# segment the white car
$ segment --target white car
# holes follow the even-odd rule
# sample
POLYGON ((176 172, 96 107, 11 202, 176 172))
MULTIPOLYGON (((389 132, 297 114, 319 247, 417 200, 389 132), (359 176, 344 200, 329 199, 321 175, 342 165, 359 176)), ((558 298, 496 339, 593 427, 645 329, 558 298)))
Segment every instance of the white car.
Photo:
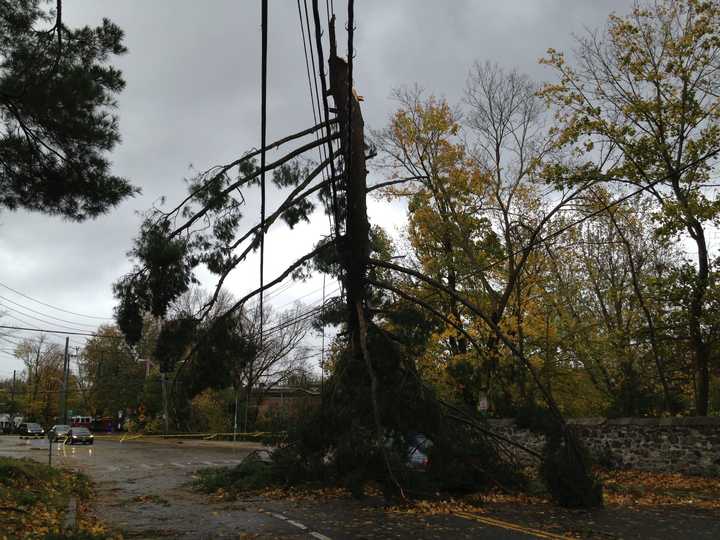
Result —
POLYGON ((52 440, 55 441, 62 440, 66 439, 71 429, 70 425, 56 425, 51 428, 50 432, 52 435, 52 440))

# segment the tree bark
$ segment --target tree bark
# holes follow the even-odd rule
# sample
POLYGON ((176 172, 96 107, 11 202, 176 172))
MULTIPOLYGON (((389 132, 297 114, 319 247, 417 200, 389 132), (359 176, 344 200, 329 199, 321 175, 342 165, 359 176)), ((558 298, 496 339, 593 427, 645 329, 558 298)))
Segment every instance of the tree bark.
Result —
POLYGON ((673 191, 683 211, 687 230, 697 247, 697 266, 695 279, 693 283, 688 316, 689 320, 690 340, 694 356, 694 407, 696 416, 707 416, 709 403, 709 361, 710 351, 703 334, 701 323, 704 311, 705 296, 709 282, 709 258, 707 244, 702 224, 693 213, 689 206, 688 200, 680 185, 680 176, 676 174, 672 179, 673 191))

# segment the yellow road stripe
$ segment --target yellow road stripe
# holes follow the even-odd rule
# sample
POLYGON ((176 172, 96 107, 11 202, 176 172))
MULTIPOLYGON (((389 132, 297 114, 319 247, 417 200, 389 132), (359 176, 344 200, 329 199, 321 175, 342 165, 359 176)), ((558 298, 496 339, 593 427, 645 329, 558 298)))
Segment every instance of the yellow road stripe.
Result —
POLYGON ((524 527, 520 525, 488 517, 465 512, 456 512, 455 515, 485 524, 527 534, 533 535, 537 537, 552 540, 568 540, 570 537, 559 535, 541 530, 524 527))

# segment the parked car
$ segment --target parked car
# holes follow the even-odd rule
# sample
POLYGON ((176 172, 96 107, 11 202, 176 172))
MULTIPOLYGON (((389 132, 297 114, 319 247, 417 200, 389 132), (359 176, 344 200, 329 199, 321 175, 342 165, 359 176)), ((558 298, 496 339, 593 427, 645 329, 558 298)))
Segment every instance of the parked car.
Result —
POLYGON ((0 414, 0 433, 11 433, 14 426, 10 414, 2 413, 4 414, 0 414))
POLYGON ((66 439, 71 429, 70 425, 56 425, 51 428, 50 432, 52 436, 52 440, 55 441, 62 440, 66 439))
POLYGON ((72 427, 69 431, 67 436, 65 440, 65 444, 71 444, 69 445, 78 444, 93 444, 93 436, 89 430, 85 427, 72 427))
POLYGON ((19 425, 19 434, 29 436, 37 436, 41 437, 45 435, 45 431, 39 424, 30 422, 24 422, 19 425))
POLYGON ((408 458, 408 463, 409 467, 417 470, 424 471, 426 470, 429 464, 428 452, 433 445, 432 441, 422 434, 414 434, 409 437, 408 458))

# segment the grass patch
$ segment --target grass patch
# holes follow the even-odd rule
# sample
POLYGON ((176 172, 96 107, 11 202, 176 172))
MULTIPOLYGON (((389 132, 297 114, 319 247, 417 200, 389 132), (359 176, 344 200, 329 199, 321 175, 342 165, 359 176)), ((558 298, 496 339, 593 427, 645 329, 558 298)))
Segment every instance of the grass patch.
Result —
POLYGON ((0 512, 3 516, 2 525, 4 538, 23 539, 83 539, 108 538, 107 531, 92 520, 81 520, 79 532, 70 534, 62 531, 63 522, 70 498, 74 497, 81 501, 88 499, 92 492, 91 483, 85 475, 51 467, 29 459, 20 459, 0 457, 0 512))

